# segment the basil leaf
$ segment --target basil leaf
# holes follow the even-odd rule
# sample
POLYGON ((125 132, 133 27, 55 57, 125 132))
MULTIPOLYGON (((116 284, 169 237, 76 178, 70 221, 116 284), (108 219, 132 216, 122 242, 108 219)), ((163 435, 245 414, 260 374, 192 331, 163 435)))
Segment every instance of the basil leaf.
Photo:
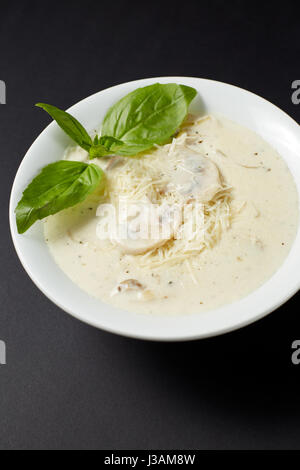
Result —
POLYGON ((108 112, 103 122, 102 129, 102 135, 108 135, 120 140, 126 144, 117 152, 121 155, 134 155, 150 148, 155 144, 163 144, 174 134, 185 118, 188 112, 188 107, 198 92, 194 89, 183 85, 171 84, 161 84, 157 83, 143 88, 139 88, 126 96, 114 105, 108 112))
POLYGON ((101 184, 104 190, 105 180, 105 174, 97 165, 78 162, 62 160, 44 167, 39 175, 35 177, 24 192, 22 198, 15 211, 18 231, 21 234, 27 231, 36 221, 57 213, 62 210, 76 205, 82 201, 101 184))
POLYGON ((84 128, 77 119, 68 113, 54 106, 42 103, 39 103, 35 105, 45 110, 57 123, 66 134, 80 146, 88 152, 89 152, 90 148, 92 145, 92 139, 84 128))
POLYGON ((113 155, 119 152, 120 149, 124 146, 123 142, 113 137, 107 136, 100 137, 100 138, 96 136, 93 143, 92 147, 90 148, 89 155, 90 159, 101 157, 109 155, 113 155))

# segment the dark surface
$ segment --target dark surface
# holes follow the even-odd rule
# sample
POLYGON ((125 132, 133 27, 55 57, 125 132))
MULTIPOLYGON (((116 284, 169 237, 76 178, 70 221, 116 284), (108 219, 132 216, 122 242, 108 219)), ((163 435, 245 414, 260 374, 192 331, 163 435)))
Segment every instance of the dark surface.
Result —
POLYGON ((278 311, 254 325, 223 337, 193 343, 177 344, 155 344, 126 339, 98 331, 73 319, 48 301, 36 288, 21 267, 13 248, 7 226, 8 198, 15 173, 26 150, 49 121, 46 115, 32 106, 36 101, 44 101, 66 108, 89 95, 114 84, 148 76, 180 75, 204 77, 231 83, 250 90, 273 102, 299 121, 300 108, 291 103, 291 81, 300 79, 299 60, 299 21, 294 10, 295 2, 285 2, 280 12, 274 4, 251 3, 251 8, 239 1, 182 2, 181 6, 168 2, 150 3, 141 11, 141 2, 86 2, 0 2, 0 79, 7 83, 7 104, 0 107, 1 182, 0 187, 2 217, 0 279, 1 298, 0 338, 7 342, 7 366, 0 366, 0 449, 154 449, 223 449, 300 448, 300 368, 291 364, 291 343, 300 337, 299 294, 278 311))

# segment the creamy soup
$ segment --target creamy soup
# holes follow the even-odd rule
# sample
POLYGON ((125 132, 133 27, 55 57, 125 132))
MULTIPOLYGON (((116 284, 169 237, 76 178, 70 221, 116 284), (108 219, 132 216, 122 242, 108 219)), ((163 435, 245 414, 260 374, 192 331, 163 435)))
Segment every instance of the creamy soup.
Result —
MULTIPOLYGON (((293 179, 283 159, 258 135, 221 116, 208 116, 199 118, 190 115, 171 143, 154 149, 135 158, 116 157, 97 159, 96 163, 106 171, 107 187, 105 194, 95 193, 83 203, 49 218, 44 223, 45 238, 56 262, 69 278, 88 294, 117 307, 135 312, 158 314, 184 314, 206 311, 238 300, 252 292, 269 279, 283 263, 295 238, 298 224, 298 195, 293 179), (117 211, 123 203, 140 205, 139 224, 151 206, 155 210, 154 223, 161 229, 172 219, 171 228, 164 233, 155 236, 139 232, 140 224, 125 228, 122 237, 113 230, 136 218, 136 214, 126 213, 125 218, 119 215, 114 220, 114 225, 110 225, 111 217, 104 214, 107 203, 117 211), (99 236, 100 225, 108 227, 107 236, 99 236), (172 205, 176 205, 181 215, 175 217, 171 212, 172 205)), ((75 147, 67 150, 65 159, 88 162, 88 156, 84 150, 75 147)))

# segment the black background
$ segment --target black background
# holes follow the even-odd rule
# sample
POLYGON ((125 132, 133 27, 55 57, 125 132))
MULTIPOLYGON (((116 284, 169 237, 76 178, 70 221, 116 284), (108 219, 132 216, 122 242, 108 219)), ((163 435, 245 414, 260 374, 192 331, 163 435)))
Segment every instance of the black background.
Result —
POLYGON ((157 344, 126 339, 96 330, 66 315, 40 293, 23 270, 13 249, 7 225, 8 200, 13 179, 21 159, 32 142, 49 122, 46 115, 32 106, 37 101, 49 102, 65 109, 88 95, 115 84, 144 77, 170 75, 198 76, 228 82, 250 90, 273 102, 299 121, 300 108, 291 103, 291 82, 300 78, 299 61, 299 22, 294 2, 286 1, 280 10, 271 2, 216 1, 161 2, 94 2, 87 0, 83 2, 53 1, 33 2, 0 1, 0 78, 7 84, 7 104, 0 107, 0 129, 1 271, 0 338, 7 342, 7 366, 0 366, 0 449, 191 449, 300 449, 300 368, 291 364, 291 343, 300 337, 299 294, 267 318, 238 332, 200 342, 177 344, 157 344))

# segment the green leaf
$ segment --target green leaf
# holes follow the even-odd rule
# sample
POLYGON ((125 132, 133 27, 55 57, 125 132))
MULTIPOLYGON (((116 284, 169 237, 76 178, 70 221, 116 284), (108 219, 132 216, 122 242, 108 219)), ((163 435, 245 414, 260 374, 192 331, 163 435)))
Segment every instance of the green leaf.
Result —
POLYGON ((113 137, 107 136, 100 137, 100 138, 96 136, 93 143, 92 147, 90 148, 89 155, 90 159, 101 157, 109 155, 113 155, 119 152, 122 147, 125 146, 123 142, 113 137))
POLYGON ((83 126, 73 116, 66 112, 54 106, 42 103, 39 103, 35 105, 45 110, 57 123, 66 134, 80 146, 88 152, 89 152, 90 148, 92 145, 92 140, 91 138, 83 126))
POLYGON ((102 135, 108 135, 122 141, 125 145, 117 152, 121 155, 134 155, 150 148, 155 144, 163 144, 174 134, 185 118, 188 112, 188 108, 191 102, 195 97, 197 93, 195 89, 183 85, 171 84, 161 84, 157 83, 143 88, 139 88, 126 96, 114 105, 108 112, 103 122, 102 129, 102 135))
POLYGON ((81 202, 101 184, 104 190, 105 182, 105 174, 97 165, 78 162, 68 161, 62 160, 44 167, 39 175, 35 177, 23 193, 23 196, 15 211, 18 231, 21 234, 27 231, 36 221, 57 213, 64 209, 74 206, 81 202))

